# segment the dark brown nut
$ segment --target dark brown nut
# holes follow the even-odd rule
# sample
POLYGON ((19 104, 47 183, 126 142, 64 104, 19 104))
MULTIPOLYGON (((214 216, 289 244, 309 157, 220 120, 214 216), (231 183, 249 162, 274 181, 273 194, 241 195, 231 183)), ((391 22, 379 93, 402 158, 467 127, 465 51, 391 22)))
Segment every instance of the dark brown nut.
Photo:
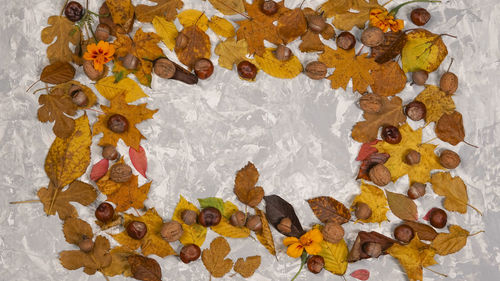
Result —
POLYGON ((368 204, 361 202, 357 202, 356 206, 355 207, 355 215, 358 219, 365 220, 370 218, 372 214, 372 210, 369 206, 368 204))
POLYGON ((70 21, 75 22, 79 21, 83 16, 85 14, 85 10, 80 3, 74 1, 70 1, 66 6, 64 10, 64 14, 70 21))
POLYGON ((173 62, 165 58, 160 58, 155 61, 153 69, 155 74, 162 78, 168 79, 173 77, 176 71, 176 67, 173 62))
POLYGON ((98 41, 104 41, 108 40, 111 33, 111 29, 110 28, 107 24, 103 23, 101 23, 97 25, 95 33, 94 33, 97 40, 98 41))
POLYGON ((432 226, 436 228, 443 228, 446 226, 447 222, 447 215, 445 211, 439 208, 433 208, 430 213, 429 216, 429 221, 432 226))
POLYGON ((246 216, 244 212, 240 211, 237 211, 231 215, 230 220, 231 225, 238 227, 241 227, 245 225, 246 220, 246 216))
POLYGON ((405 108, 405 113, 410 119, 414 121, 418 121, 426 118, 426 108, 425 104, 419 101, 411 101, 405 108))
POLYGON ((317 80, 323 79, 326 76, 327 72, 327 65, 322 62, 318 61, 314 61, 307 64, 305 69, 305 73, 310 79, 317 80))
POLYGON ((212 207, 207 207, 202 210, 198 216, 198 223, 205 227, 209 227, 214 226, 219 224, 221 220, 221 215, 220 211, 216 208, 212 207))
POLYGON ((407 193, 409 198, 412 199, 416 199, 421 197, 425 195, 426 191, 426 185, 422 183, 416 182, 409 187, 409 188, 407 193))
POLYGON ((378 95, 373 93, 369 93, 364 95, 359 99, 359 103, 360 107, 364 112, 368 113, 372 113, 372 114, 380 112, 383 102, 382 98, 378 95))
POLYGON ((194 71, 195 73, 198 77, 199 78, 203 80, 209 78, 212 74, 214 70, 214 66, 210 60, 205 58, 201 58, 196 61, 194 65, 194 71))
POLYGON ((384 141, 391 144, 397 144, 401 142, 402 136, 398 128, 394 126, 386 126, 382 128, 382 131, 381 135, 384 141))
POLYGON ((128 182, 132 176, 132 170, 130 166, 124 163, 116 163, 118 164, 114 164, 110 169, 110 171, 109 178, 113 181, 119 183, 121 183, 128 182))
POLYGON ((183 233, 183 229, 181 224, 179 222, 175 221, 169 221, 171 222, 164 223, 160 231, 160 235, 168 242, 173 242, 179 240, 183 233))
POLYGON ((285 61, 289 60, 292 54, 290 49, 284 45, 280 44, 274 52, 275 58, 281 61, 285 61))
POLYGON ((103 149, 102 154, 103 158, 110 160, 114 160, 118 159, 120 155, 117 150, 115 146, 111 145, 107 145, 103 147, 103 149))
POLYGON ((262 223, 261 218, 257 215, 253 215, 248 218, 246 223, 246 227, 253 231, 258 232, 260 232, 262 229, 262 223))
POLYGON ((413 239, 415 235, 414 231, 410 226, 403 224, 395 228, 394 233, 394 237, 398 240, 404 243, 408 243, 413 239))
POLYGON ((384 41, 384 33, 380 28, 376 27, 369 27, 363 31, 361 37, 361 42, 365 45, 369 47, 375 47, 381 45, 384 41))
POLYGON ((409 165, 416 165, 420 163, 421 159, 421 154, 418 152, 412 149, 406 154, 405 159, 405 163, 409 165))
POLYGON ((426 9, 422 8, 417 8, 412 10, 410 16, 411 20, 414 24, 418 26, 422 26, 426 24, 429 21, 431 17, 431 15, 426 9))
POLYGON ((455 169, 461 162, 460 156, 455 152, 451 150, 445 150, 443 151, 442 151, 439 158, 440 164, 444 167, 448 169, 455 169))
POLYGON ((322 228, 323 239, 328 242, 335 244, 339 242, 343 239, 344 234, 344 230, 342 226, 340 224, 333 222, 329 222, 322 228))
POLYGON ((147 232, 147 226, 145 223, 138 221, 133 221, 129 223, 126 228, 127 234, 132 238, 138 240, 142 239, 146 234, 147 232))
POLYGON ((257 74, 257 68, 255 65, 248 61, 242 61, 238 64, 237 69, 238 73, 241 78, 251 80, 255 79, 255 78, 257 74))
POLYGON ((90 80, 95 81, 99 80, 105 76, 106 75, 105 70, 108 70, 104 66, 102 71, 100 71, 96 70, 93 65, 93 62, 88 60, 85 60, 83 63, 83 68, 84 72, 90 80))
POLYGON ((187 45, 189 40, 187 36, 185 34, 181 33, 179 33, 176 39, 175 48, 176 50, 180 50, 184 49, 187 45))
POLYGON ((311 255, 307 261, 307 266, 309 271, 315 274, 317 274, 321 272, 324 267, 325 262, 323 257, 318 255, 313 255, 312 257, 311 255))
POLYGON ((327 25, 324 18, 320 15, 312 15, 307 18, 308 27, 309 29, 310 30, 315 33, 320 33, 325 29, 327 25))
POLYGON ((112 205, 106 202, 102 202, 97 208, 95 212, 95 217, 100 221, 105 223, 110 221, 113 219, 114 215, 114 209, 112 205))
POLYGON ((129 53, 124 57, 120 58, 120 59, 122 62, 123 67, 124 67, 129 70, 133 70, 137 69, 139 63, 139 59, 137 57, 130 53, 129 53))
POLYGON ((291 230, 292 223, 291 219, 287 217, 281 219, 280 223, 277 225, 277 229, 282 233, 284 234, 288 234, 291 233, 292 228, 291 230))
POLYGON ((279 10, 279 6, 278 5, 275 1, 270 0, 266 0, 262 3, 261 8, 261 12, 269 16, 272 15, 273 15, 279 10))
POLYGON ((87 96, 83 90, 77 85, 72 85, 69 92, 72 99, 72 102, 76 105, 80 107, 84 107, 87 106, 89 101, 87 96), (78 87, 80 89, 75 89, 74 87, 78 87))
POLYGON ((181 215, 183 222, 187 225, 191 225, 196 223, 197 217, 198 216, 196 212, 192 210, 184 210, 181 215))
POLYGON ((372 182, 379 186, 384 186, 388 184, 391 180, 391 174, 389 170, 382 164, 377 164, 369 170, 369 177, 372 182))
POLYGON ((196 260, 200 257, 201 253, 201 249, 197 245, 193 244, 184 245, 180 252, 180 258, 183 263, 189 263, 196 260))
POLYGON ((412 73, 412 80, 414 84, 421 86, 425 85, 426 82, 428 78, 428 72, 423 70, 419 70, 412 73))
POLYGON ((441 76, 440 81, 440 90, 450 95, 454 93, 455 93, 458 87, 458 78, 454 73, 450 72, 446 72, 441 76))
POLYGON ((109 117, 107 121, 107 125, 108 129, 109 129, 115 133, 123 133, 128 130, 129 126, 129 123, 127 119, 122 115, 118 114, 114 114, 109 117))
POLYGON ((382 253, 382 249, 381 244, 374 242, 367 242, 362 245, 362 249, 364 253, 373 258, 378 258, 382 253))
POLYGON ((344 31, 337 36, 336 41, 337 46, 342 49, 347 50, 353 49, 356 43, 356 39, 355 38, 350 32, 344 31))
POLYGON ((91 238, 84 238, 86 239, 81 240, 78 245, 81 251, 85 252, 86 253, 90 252, 93 249, 94 243, 91 238))

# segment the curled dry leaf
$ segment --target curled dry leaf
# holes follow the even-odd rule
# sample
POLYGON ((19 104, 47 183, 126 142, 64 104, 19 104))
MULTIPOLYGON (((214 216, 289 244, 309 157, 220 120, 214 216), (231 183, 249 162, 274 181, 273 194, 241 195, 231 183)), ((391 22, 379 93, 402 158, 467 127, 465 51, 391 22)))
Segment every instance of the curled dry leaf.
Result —
POLYGON ((374 153, 378 152, 378 150, 372 146, 376 144, 381 141, 379 140, 373 140, 373 141, 365 143, 363 143, 357 156, 355 160, 358 161, 363 161, 367 159, 368 157, 374 153))
POLYGON ((455 105, 453 100, 449 94, 448 96, 445 92, 441 91, 439 87, 432 85, 426 85, 425 89, 414 99, 425 104, 426 108, 426 115, 425 119, 426 123, 437 122, 443 114, 448 114, 452 113, 455 109, 455 105))
POLYGON ((374 82, 371 86, 372 91, 376 94, 383 96, 392 96, 400 92, 405 88, 407 80, 406 74, 403 71, 397 62, 393 61, 389 61, 381 65, 380 69, 374 70, 371 74, 373 78, 374 82))
POLYGON ((413 200, 402 194, 394 193, 386 190, 387 199, 389 207, 393 213, 393 214, 403 220, 416 221, 418 217, 417 207, 413 200))
POLYGON ((451 225, 449 228, 450 233, 439 233, 436 238, 432 241, 431 247, 435 249, 437 254, 443 256, 455 253, 461 250, 466 245, 470 232, 464 229, 457 225, 451 225))
POLYGON ((365 281, 369 279, 370 275, 370 272, 368 270, 364 269, 360 269, 353 271, 350 275, 350 276, 359 280, 365 281))
POLYGON ((78 250, 73 250, 65 251, 61 252, 59 258, 61 263, 64 268, 71 270, 75 270, 79 268, 84 267, 84 271, 86 274, 93 275, 97 270, 102 271, 103 269, 111 264, 112 258, 109 253, 110 247, 109 241, 103 236, 97 236, 94 243, 94 246, 90 252, 86 253, 82 251, 78 250))
POLYGON ((371 216, 367 219, 357 219, 360 221, 367 223, 373 223, 377 222, 380 223, 387 220, 386 214, 388 210, 388 202, 383 190, 375 186, 367 184, 362 182, 361 187, 361 193, 355 197, 351 206, 351 211, 354 211, 354 208, 359 201, 368 205, 372 211, 371 216))
POLYGON ((91 226, 86 222, 78 218, 69 218, 64 221, 63 227, 63 231, 65 239, 68 243, 78 245, 79 242, 86 238, 93 239, 93 234, 91 226))
POLYGON ((370 232, 360 231, 350 251, 347 259, 349 263, 355 262, 361 259, 367 259, 371 257, 365 253, 362 249, 362 245, 365 243, 372 242, 377 243, 381 245, 383 255, 387 254, 385 251, 390 248, 393 244, 398 243, 397 241, 374 231, 370 232))
POLYGON ((164 18, 163 17, 155 16, 152 22, 157 34, 159 35, 169 50, 173 50, 175 46, 178 33, 177 29, 175 25, 172 21, 168 21, 164 18))
POLYGON ((213 240, 210 244, 210 248, 203 250, 201 255, 203 263, 213 277, 220 278, 230 271, 233 266, 233 260, 224 258, 230 253, 230 247, 226 239, 222 237, 218 237, 213 240))
POLYGON ((252 162, 248 162, 247 165, 238 171, 235 178, 234 192, 238 198, 239 201, 251 207, 257 206, 261 201, 264 196, 264 192, 263 188, 259 186, 254 186, 258 183, 259 175, 258 171, 252 162))
POLYGON ((262 211, 257 208, 254 208, 255 211, 257 215, 261 218, 262 226, 262 230, 261 232, 256 234, 257 238, 260 242, 272 255, 276 256, 276 251, 274 241, 270 227, 266 217, 266 214, 262 211))
POLYGON ((141 22, 151 22, 155 16, 165 17, 166 20, 172 21, 176 18, 177 14, 177 10, 183 8, 183 2, 180 0, 149 0, 158 4, 152 6, 140 4, 136 6, 136 15, 137 19, 141 22))
POLYGON ((211 46, 210 39, 206 33, 196 25, 190 25, 192 26, 185 27, 180 33, 184 35, 188 38, 188 42, 185 48, 181 49, 174 49, 177 55, 180 62, 181 62, 190 68, 193 68, 195 62, 200 58, 211 58, 211 46))
POLYGON ((222 67, 232 70, 234 64, 237 64, 243 60, 247 60, 246 55, 248 51, 248 44, 244 38, 238 41, 234 38, 229 38, 224 41, 219 43, 216 47, 214 51, 219 57, 218 64, 222 67))
POLYGON ((369 171, 370 169, 378 164, 382 164, 386 163, 390 156, 389 154, 385 153, 373 153, 366 158, 368 159, 363 160, 360 166, 360 168, 358 172, 357 179, 371 180, 369 177, 369 171))
POLYGON ((95 85, 96 88, 102 96, 111 101, 117 96, 123 93, 125 94, 125 102, 129 103, 133 102, 139 99, 145 97, 149 97, 144 92, 140 86, 133 80, 127 77, 124 78, 117 82, 113 76, 109 76, 99 80, 95 85))
POLYGON ((130 255, 127 259, 131 269, 132 276, 136 279, 144 281, 161 281, 162 277, 161 268, 157 261, 151 258, 146 257, 138 255, 130 255))
POLYGON ((244 259, 239 257, 234 266, 234 271, 240 274, 242 277, 247 278, 251 277, 254 273, 259 267, 261 263, 261 256, 251 256, 244 259))
POLYGON ((407 41, 403 48, 401 57, 402 59, 403 70, 406 72, 412 72, 420 70, 424 70, 430 73, 436 70, 447 55, 448 53, 446 46, 442 40, 441 35, 434 34, 424 29, 414 29, 406 34, 407 41))
POLYGON ((172 220, 176 221, 182 224, 183 233, 179 240, 183 245, 195 244, 201 247, 205 241, 207 230, 208 229, 197 223, 190 225, 185 224, 182 218, 182 213, 186 210, 190 210, 194 211, 199 214, 198 208, 193 204, 189 202, 181 195, 179 201, 174 211, 172 218, 172 220))
POLYGON ((384 41, 381 45, 371 48, 371 54, 373 58, 374 56, 376 63, 383 64, 393 59, 398 56, 401 52, 406 43, 406 32, 393 32, 391 31, 384 34, 384 41))
POLYGON ((54 63, 58 61, 63 62, 69 62, 72 60, 73 54, 69 47, 69 43, 76 45, 80 42, 80 33, 79 29, 75 27, 73 22, 69 21, 65 16, 51 16, 48 20, 49 26, 44 28, 41 33, 41 41, 46 44, 52 44, 47 49, 47 56, 50 62, 54 63))
POLYGON ((131 147, 129 149, 129 155, 132 163, 136 170, 145 178, 147 178, 146 174, 147 168, 147 160, 146 153, 143 147, 139 145, 139 150, 137 150, 131 147))
POLYGON ((341 224, 348 222, 351 218, 351 214, 348 208, 347 208, 340 202, 331 197, 325 196, 321 196, 316 198, 308 199, 307 201, 313 212, 320 221, 324 223, 331 222, 335 222, 341 224))
POLYGON ((434 229, 434 228, 426 224, 421 223, 412 221, 405 221, 405 224, 411 227, 418 235, 421 240, 431 241, 435 239, 438 234, 434 229))
POLYGON ((431 180, 432 187, 435 193, 445 197, 443 205, 449 211, 455 211, 461 213, 466 213, 467 211, 468 199, 467 188, 465 184, 461 178, 457 176, 453 178, 449 172, 440 172, 432 175, 431 180))
POLYGON ((453 145, 456 145, 461 142, 464 141, 465 135, 463 123, 462 116, 459 112, 455 111, 450 114, 443 114, 437 123, 435 128, 435 132, 438 138, 453 145))
POLYGON ((295 77, 302 73, 303 69, 302 64, 296 56, 291 56, 288 60, 284 61, 278 60, 274 54, 275 49, 267 48, 262 56, 256 55, 255 58, 256 65, 268 74, 274 77, 286 79, 290 79, 295 77))
POLYGON ((70 63, 66 62, 57 61, 45 67, 42 71, 40 78, 41 81, 46 83, 53 84, 59 84, 67 82, 73 79, 75 72, 74 67, 70 63))
POLYGON ((38 101, 41 106, 38 110, 37 116, 40 122, 54 122, 53 133, 59 138, 67 138, 74 132, 75 126, 75 120, 67 116, 73 116, 76 114, 77 106, 72 101, 70 95, 60 88, 52 89, 49 94, 40 95, 38 101))
POLYGON ((301 237, 304 232, 303 228, 298 218, 292 205, 277 195, 270 195, 264 197, 266 205, 266 217, 269 223, 273 225, 277 230, 281 232, 278 228, 278 226, 282 219, 288 217, 291 221, 291 231, 288 233, 281 233, 287 236, 301 237))

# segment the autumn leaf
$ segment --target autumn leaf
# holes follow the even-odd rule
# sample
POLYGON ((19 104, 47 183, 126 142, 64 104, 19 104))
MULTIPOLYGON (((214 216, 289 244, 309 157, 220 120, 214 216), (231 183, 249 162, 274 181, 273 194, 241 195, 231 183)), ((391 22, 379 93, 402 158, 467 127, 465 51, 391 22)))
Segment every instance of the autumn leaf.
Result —
POLYGON ((266 217, 269 223, 273 225, 279 232, 286 236, 293 236, 298 238, 305 233, 292 205, 278 195, 270 195, 264 197, 266 205, 266 217), (291 225, 290 232, 284 233, 277 228, 283 218, 289 218, 291 221, 291 225))
POLYGON ((78 245, 82 240, 87 239, 93 239, 93 234, 91 226, 86 222, 78 218, 69 218, 64 221, 63 227, 63 231, 65 239, 68 243, 78 245))
POLYGON ((307 201, 313 212, 320 221, 324 223, 331 222, 335 222, 341 224, 348 222, 351 217, 350 211, 340 202, 331 197, 325 196, 321 196, 316 198, 308 199, 307 201))
POLYGON ((430 171, 437 169, 443 169, 439 161, 438 157, 435 153, 436 145, 426 143, 422 143, 422 127, 414 131, 408 124, 404 124, 399 128, 402 138, 401 142, 398 144, 390 144, 384 141, 380 142, 375 145, 379 152, 387 153, 391 156, 384 165, 388 168, 391 173, 391 177, 393 182, 405 175, 408 174, 411 183, 415 182, 424 183, 428 182, 430 179, 430 171), (414 150, 421 154, 421 159, 418 164, 410 165, 405 163, 404 159, 409 150, 414 150))
POLYGON ((245 4, 244 6, 245 1, 243 0, 208 0, 212 5, 213 7, 225 15, 229 15, 242 14, 245 12, 245 4))
POLYGON ((157 34, 161 37, 161 39, 165 44, 169 50, 173 50, 175 46, 178 33, 177 29, 175 25, 172 21, 168 21, 164 18, 163 17, 155 16, 152 22, 157 34))
POLYGON ((106 114, 99 115, 98 120, 93 127, 93 135, 103 133, 103 136, 98 144, 102 146, 107 145, 116 145, 119 139, 121 139, 129 146, 138 149, 140 144, 141 139, 146 139, 135 126, 137 124, 152 117, 158 110, 151 110, 146 108, 147 104, 129 105, 125 100, 126 95, 122 93, 113 98, 109 107, 101 105, 101 110, 106 114), (110 116, 115 114, 120 114, 128 120, 129 124, 128 130, 122 133, 116 133, 110 130, 107 126, 107 122, 110 116))
MULTIPOLYGON (((320 243, 321 251, 317 254, 323 257, 325 263, 324 268, 334 274, 339 275, 343 275, 347 269, 348 264, 347 259, 349 251, 346 243, 343 239, 337 243, 331 243, 324 240, 320 243)), ((321 225, 314 225, 312 228, 322 230, 323 226, 321 225)))
POLYGON ((286 11, 279 16, 277 25, 278 29, 278 35, 282 40, 284 44, 290 43, 306 32, 307 28, 307 21, 305 16, 301 8, 294 8, 296 9, 286 11))
POLYGON ((74 78, 75 72, 75 68, 68 62, 57 61, 45 67, 44 68, 40 76, 40 81, 51 84, 59 84, 64 83, 69 81, 74 78))
POLYGON ((136 254, 136 252, 131 250, 126 247, 116 247, 111 249, 110 253, 112 258, 112 261, 110 265, 106 267, 104 267, 102 271, 104 275, 109 276, 123 275, 124 277, 128 277, 132 276, 131 266, 128 261, 128 257, 136 254))
POLYGON ((399 218, 403 220, 416 221, 418 218, 418 213, 416 204, 411 199, 406 196, 402 194, 396 193, 391 192, 386 190, 387 200, 389 207, 393 213, 395 215, 399 218))
POLYGON ((205 240, 207 231, 207 228, 204 227, 197 223, 190 225, 185 224, 182 218, 182 213, 186 210, 190 210, 194 211, 199 215, 199 211, 196 206, 189 202, 181 195, 179 201, 174 211, 172 218, 172 220, 181 223, 183 229, 183 233, 179 240, 183 245, 195 244, 201 247, 205 240))
MULTIPOLYGON (((309 27, 307 30, 301 37, 301 42, 299 46, 300 51, 305 52, 320 52, 324 51, 324 44, 320 38, 320 34, 326 41, 335 37, 335 31, 332 25, 325 23, 326 25, 323 31, 319 34, 313 31, 309 27)), ((310 8, 303 8, 303 12, 306 18, 313 16, 317 16, 322 14, 319 13, 310 8)))
POLYGON ((395 58, 400 55, 402 50, 406 43, 406 33, 401 31, 399 32, 393 32, 392 31, 384 33, 384 41, 381 45, 371 48, 371 55, 375 58, 375 62, 380 63, 378 64, 383 64, 395 58))
POLYGON ((48 18, 48 23, 50 26, 44 28, 41 33, 41 41, 46 44, 52 44, 47 49, 47 56, 50 62, 53 63, 57 61, 64 62, 71 62, 73 55, 72 51, 69 47, 69 43, 77 45, 80 39, 80 33, 79 29, 75 28, 74 23, 63 16, 52 16, 48 18), (57 40, 53 40, 57 37, 57 40))
POLYGON ((407 225, 413 229, 415 233, 417 233, 420 239, 422 240, 431 241, 435 239, 438 234, 434 229, 434 228, 426 224, 421 223, 412 221, 405 221, 404 225, 407 225))
POLYGON ((233 260, 224 258, 230 253, 230 247, 226 239, 222 237, 218 237, 213 240, 210 244, 210 248, 202 250, 202 258, 203 264, 213 277, 220 278, 230 271, 233 266, 233 260))
POLYGON ((185 28, 195 25, 204 32, 208 29, 208 24, 209 20, 205 13, 201 11, 193 9, 186 9, 188 10, 183 10, 177 17, 181 25, 185 28))
POLYGON ((44 210, 47 215, 54 215, 58 212, 60 220, 65 220, 71 217, 77 217, 78 215, 77 211, 73 205, 68 202, 77 202, 85 206, 89 205, 97 199, 97 193, 92 185, 79 181, 73 181, 66 190, 60 191, 56 194, 56 188, 51 182, 47 188, 44 187, 39 190, 37 194, 44 207, 44 210))
POLYGON ((414 99, 425 104, 426 108, 426 114, 425 119, 426 123, 437 122, 443 114, 448 114, 452 113, 455 109, 455 105, 453 100, 450 95, 448 95, 442 91, 441 91, 439 87, 432 85, 426 85, 424 90, 414 99))
POLYGON ((383 164, 387 162, 387 161, 390 157, 390 155, 386 153, 380 153, 376 152, 376 153, 371 154, 364 160, 362 162, 356 179, 364 179, 369 181, 371 180, 369 176, 369 170, 373 167, 378 164, 383 164))
POLYGON ((435 250, 428 245, 420 241, 418 235, 415 236, 408 245, 401 245, 395 242, 392 247, 387 250, 387 253, 396 258, 400 263, 405 270, 409 279, 412 280, 423 280, 423 267, 427 267, 433 265, 437 263, 434 259, 435 254, 435 250))
POLYGON ((133 80, 127 77, 124 78, 117 82, 115 81, 115 77, 109 76, 99 80, 95 85, 96 88, 102 96, 111 101, 118 95, 125 93, 125 102, 130 103, 144 97, 149 97, 144 92, 140 86, 133 80))
POLYGON ((370 10, 376 8, 381 9, 385 9, 379 5, 377 0, 369 0, 368 2, 365 0, 330 0, 321 6, 321 11, 325 12, 325 16, 329 18, 334 17, 333 23, 338 29, 350 31, 355 25, 362 30, 369 19, 369 14, 370 10))
POLYGON ((236 34, 234 27, 229 21, 223 18, 216 16, 212 16, 209 23, 208 24, 209 26, 217 35, 228 38, 235 36, 236 34))
POLYGON ((238 41, 234 38, 228 38, 227 40, 219 43, 216 47, 214 51, 219 57, 218 62, 219 66, 232 70, 234 64, 237 64, 243 60, 246 60, 246 55, 248 51, 248 44, 245 39, 240 40, 238 41))
POLYGON ((95 220, 95 223, 99 226, 102 231, 109 229, 113 227, 123 225, 124 220, 121 214, 115 212, 115 213, 111 219, 111 220, 104 222, 103 222, 99 220, 95 220))
POLYGON ((453 145, 456 145, 464 140, 465 135, 463 123, 462 116, 459 112, 455 111, 450 114, 444 113, 438 121, 435 128, 435 132, 437 137, 443 141, 447 142, 453 145))
POLYGON ((71 94, 70 89, 75 86, 78 86, 80 89, 86 96, 88 100, 87 104, 84 106, 77 106, 77 109, 85 109, 93 107, 97 102, 97 97, 92 90, 88 87, 75 80, 72 80, 65 83, 60 84, 55 86, 54 89, 61 89, 65 94, 66 92, 69 96, 71 94))
POLYGON ((359 280, 365 281, 369 279, 370 276, 370 272, 368 270, 364 269, 360 269, 353 271, 350 275, 350 276, 355 278, 359 280))
POLYGON ((160 232, 163 225, 163 220, 153 207, 141 216, 137 216, 129 214, 124 214, 124 220, 125 218, 124 226, 126 226, 132 221, 139 221, 145 223, 147 227, 147 231, 145 236, 142 239, 138 240, 132 238, 128 235, 126 230, 118 234, 112 235, 115 240, 122 245, 134 250, 138 249, 140 246, 142 254, 146 256, 149 255, 154 254, 162 258, 169 255, 174 255, 175 252, 168 242, 161 237, 160 232))
POLYGON ((262 211, 257 208, 254 208, 255 211, 257 215, 261 218, 262 226, 262 230, 260 233, 256 233, 257 238, 262 245, 273 255, 276 256, 276 251, 274 241, 270 227, 266 217, 266 214, 262 211))
POLYGON ((446 46, 442 40, 441 35, 434 34, 424 29, 417 29, 406 33, 407 41, 403 49, 401 58, 404 72, 412 72, 420 70, 424 70, 430 73, 436 70, 447 55, 448 53, 446 46))
POLYGON ((128 210, 129 208, 133 208, 140 209, 144 207, 144 202, 147 198, 149 190, 151 186, 151 182, 146 183, 138 188, 138 176, 133 175, 131 180, 127 182, 123 185, 115 192, 109 195, 108 196, 108 200, 116 204, 116 212, 122 212, 128 210))
POLYGON ((280 78, 289 79, 293 78, 299 75, 303 70, 302 64, 297 57, 292 55, 288 60, 284 61, 278 60, 274 54, 275 49, 267 48, 262 56, 255 55, 255 59, 256 65, 268 74, 274 77, 280 78))
POLYGON ((403 71, 397 62, 393 61, 389 61, 381 65, 379 69, 375 70, 371 73, 374 81, 373 85, 371 85, 371 88, 374 93, 383 96, 392 96, 400 92, 405 88, 407 80, 406 74, 403 71))
MULTIPOLYGON (((134 175, 126 182, 118 182, 111 180, 110 175, 111 169, 107 169, 105 175, 100 178, 96 183, 98 187, 99 190, 105 195, 109 195, 117 191, 123 186, 124 186, 134 180, 134 175)), ((121 158, 114 163, 112 167, 117 165, 126 164, 122 156, 121 158)))
POLYGON ((221 221, 216 225, 210 227, 215 232, 225 237, 236 238, 245 238, 250 236, 250 230, 246 227, 238 227, 231 224, 229 220, 231 215, 239 209, 232 203, 228 201, 224 202, 221 198, 209 197, 211 198, 198 199, 201 208, 213 207, 218 209, 222 213, 221 221))
POLYGON ((87 274, 92 275, 97 271, 102 271, 103 269, 111 264, 112 258, 109 253, 110 245, 108 240, 103 236, 97 236, 94 242, 94 246, 90 252, 86 253, 80 250, 73 250, 65 251, 61 252, 59 258, 62 266, 67 269, 71 270, 75 270, 79 268, 84 267, 83 271, 87 274))
POLYGON ((367 259, 372 257, 368 255, 361 249, 363 244, 371 242, 380 244, 382 249, 382 255, 388 254, 385 251, 390 248, 393 244, 398 243, 397 241, 388 237, 377 232, 371 231, 372 232, 359 231, 356 239, 348 255, 347 260, 350 263, 355 262, 361 259, 367 259))
POLYGON ((357 219, 360 221, 366 223, 373 223, 377 222, 380 223, 387 220, 386 214, 388 210, 388 206, 387 199, 385 195, 383 190, 375 186, 367 184, 362 182, 361 187, 361 193, 355 197, 351 206, 351 211, 354 211, 354 208, 359 201, 366 204, 371 208, 372 212, 371 216, 367 219, 357 219))
POLYGON ((151 258, 146 257, 138 255, 132 255, 127 258, 127 260, 130 265, 132 276, 136 279, 146 281, 161 281, 162 277, 161 268, 157 261, 151 258))
POLYGON ((77 106, 73 103, 69 94, 60 88, 52 89, 49 94, 40 95, 38 101, 41 106, 38 110, 37 116, 40 122, 54 122, 53 133, 60 138, 67 138, 73 133, 75 126, 75 120, 67 116, 73 116, 76 114, 77 106))
POLYGON ((207 197, 209 198, 198 199, 199 205, 200 203, 200 208, 203 209, 209 207, 213 207, 219 210, 224 217, 224 203, 223 199, 214 197, 207 197))
POLYGON ((179 49, 174 49, 178 57, 179 61, 186 65, 191 69, 194 65, 195 61, 201 58, 211 58, 211 45, 209 36, 202 30, 196 25, 190 25, 192 26, 185 27, 180 33, 184 35, 188 38, 188 42, 185 48, 179 49))
POLYGON ((443 256, 455 253, 461 250, 466 245, 470 232, 464 229, 457 225, 449 225, 449 233, 439 233, 436 238, 432 241, 431 247, 435 249, 437 254, 443 256))
POLYGON ((326 64, 330 68, 335 68, 334 73, 326 78, 331 81, 331 88, 336 89, 341 87, 346 89, 348 83, 352 77, 353 86, 353 90, 362 93, 366 92, 368 86, 374 84, 374 80, 370 72, 376 70, 380 67, 374 60, 373 58, 368 58, 367 52, 358 56, 353 49, 347 51, 340 48, 335 50, 329 47, 325 47, 325 51, 320 55, 318 60, 326 64))
POLYGON ((150 0, 148 1, 157 3, 157 5, 152 6, 140 4, 136 6, 136 15, 137 19, 141 22, 151 22, 154 18, 156 16, 164 17, 167 20, 172 21, 176 18, 177 14, 177 10, 183 8, 183 2, 180 0, 150 0))
POLYGON ((378 150, 372 146, 376 144, 381 141, 377 139, 370 142, 364 143, 362 145, 355 160, 358 161, 363 161, 369 158, 369 156, 373 154, 374 153, 378 152, 378 150))
POLYGON ((134 22, 134 18, 135 8, 131 1, 132 0, 105 0, 106 3, 111 15, 112 21, 117 25, 123 28, 123 30, 130 30, 134 22))
POLYGON ((261 264, 261 257, 259 256, 251 256, 246 258, 246 261, 242 258, 238 258, 238 259, 235 264, 234 267, 235 272, 239 273, 242 277, 247 278, 251 277, 261 264))
POLYGON ((259 178, 259 174, 253 163, 248 162, 246 166, 238 171, 235 179, 234 192, 238 198, 239 201, 251 207, 257 206, 261 201, 264 195, 264 191, 262 187, 256 185, 259 178))
POLYGON ((455 211, 461 213, 467 213, 468 199, 467 188, 465 184, 461 178, 457 176, 453 178, 449 172, 438 172, 440 173, 433 174, 430 181, 433 189, 436 194, 443 196, 445 196, 444 205, 445 209, 449 211, 455 211))
POLYGON ((147 178, 146 174, 147 168, 147 158, 146 153, 143 147, 139 145, 139 150, 137 150, 131 147, 129 149, 129 155, 132 163, 135 169, 145 178, 147 178))

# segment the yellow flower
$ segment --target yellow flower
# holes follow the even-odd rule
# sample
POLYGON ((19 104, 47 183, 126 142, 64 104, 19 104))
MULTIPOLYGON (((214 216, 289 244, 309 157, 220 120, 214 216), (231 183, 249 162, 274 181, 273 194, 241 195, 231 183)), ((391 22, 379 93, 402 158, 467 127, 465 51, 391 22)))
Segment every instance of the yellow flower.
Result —
POLYGON ((115 50, 113 46, 107 42, 99 41, 97 45, 94 43, 87 46, 87 52, 84 54, 83 59, 93 61, 93 65, 96 70, 101 71, 103 70, 103 65, 111 60, 114 54, 115 50))
POLYGON ((320 244, 323 240, 323 236, 320 230, 316 229, 312 229, 303 235, 299 239, 295 237, 288 237, 283 240, 284 245, 288 247, 287 251, 287 255, 291 257, 296 258, 300 257, 305 249, 307 253, 311 255, 315 255, 319 253, 322 249, 320 244))
POLYGON ((404 27, 404 21, 399 19, 395 19, 393 15, 388 12, 387 10, 377 9, 372 9, 370 12, 370 23, 372 26, 380 28, 381 30, 385 32, 390 28, 393 32, 397 32, 403 29, 404 27))

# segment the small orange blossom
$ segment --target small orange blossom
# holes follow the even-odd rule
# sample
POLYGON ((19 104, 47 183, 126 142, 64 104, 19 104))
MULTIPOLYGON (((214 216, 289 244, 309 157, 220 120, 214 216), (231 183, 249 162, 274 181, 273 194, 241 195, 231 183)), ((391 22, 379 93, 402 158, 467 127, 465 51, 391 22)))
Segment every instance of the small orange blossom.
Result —
POLYGON ((393 32, 397 32, 403 29, 404 27, 404 21, 399 19, 395 19, 393 14, 388 12, 387 10, 377 9, 372 9, 370 12, 369 20, 370 18, 370 23, 372 26, 380 28, 381 30, 385 32, 390 28, 393 32))
POLYGON ((319 253, 322 249, 320 244, 323 240, 323 236, 320 230, 316 229, 312 229, 303 235, 299 239, 295 237, 289 237, 285 238, 283 242, 285 246, 288 246, 287 253, 290 257, 296 258, 300 257, 305 249, 307 253, 311 255, 315 255, 319 253))
POLYGON ((103 70, 103 65, 111 60, 114 54, 115 50, 113 46, 107 42, 103 41, 99 41, 97 45, 94 43, 87 46, 87 52, 84 54, 83 59, 93 61, 93 65, 96 70, 101 71, 103 70))

